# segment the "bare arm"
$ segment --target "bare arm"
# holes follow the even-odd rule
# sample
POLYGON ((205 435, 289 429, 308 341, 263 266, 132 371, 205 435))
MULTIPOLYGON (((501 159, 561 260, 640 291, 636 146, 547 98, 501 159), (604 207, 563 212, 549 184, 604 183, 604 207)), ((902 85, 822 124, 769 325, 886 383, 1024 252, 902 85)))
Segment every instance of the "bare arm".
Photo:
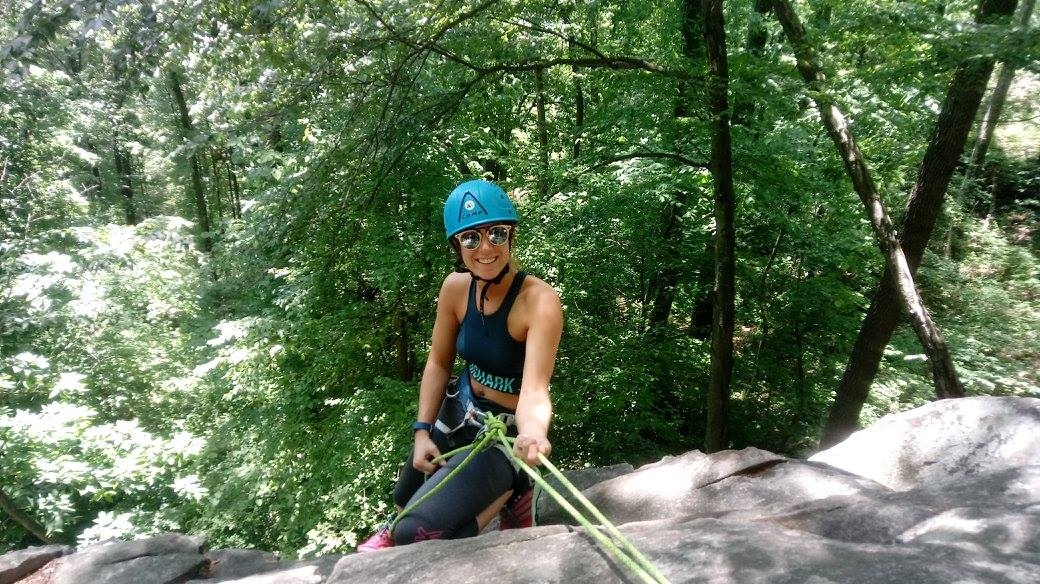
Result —
MULTIPOLYGON (((453 274, 444 280, 438 299, 436 318, 433 330, 430 352, 424 370, 420 387, 417 420, 433 424, 444 398, 444 389, 450 376, 455 357, 455 343, 459 328, 459 321, 454 308, 458 285, 457 279, 453 279, 453 274)), ((433 472, 437 467, 428 461, 441 454, 425 430, 415 431, 415 447, 412 465, 418 470, 428 473, 433 472)))
POLYGON ((549 384, 555 364, 556 355, 562 333, 563 321, 562 307, 558 295, 545 284, 534 298, 531 314, 531 322, 527 336, 523 381, 516 411, 518 431, 518 436, 514 451, 529 464, 538 465, 537 454, 549 455, 551 448, 547 435, 552 413, 552 407, 549 392, 549 384))

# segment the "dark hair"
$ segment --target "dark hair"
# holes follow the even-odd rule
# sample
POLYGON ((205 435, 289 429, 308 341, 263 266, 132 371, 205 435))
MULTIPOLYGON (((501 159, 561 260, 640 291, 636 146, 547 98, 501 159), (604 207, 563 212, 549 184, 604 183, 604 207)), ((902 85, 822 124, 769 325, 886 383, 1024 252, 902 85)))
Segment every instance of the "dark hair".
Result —
POLYGON ((455 260, 454 271, 457 273, 464 273, 469 272, 464 263, 461 256, 461 248, 458 240, 454 237, 450 237, 448 240, 455 254, 455 260))

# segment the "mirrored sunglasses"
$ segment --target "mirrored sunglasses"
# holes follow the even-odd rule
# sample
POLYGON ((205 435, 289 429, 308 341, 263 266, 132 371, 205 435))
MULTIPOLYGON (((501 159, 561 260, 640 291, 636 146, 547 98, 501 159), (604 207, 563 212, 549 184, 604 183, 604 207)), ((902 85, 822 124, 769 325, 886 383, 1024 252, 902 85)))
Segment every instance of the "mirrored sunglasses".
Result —
POLYGON ((508 241, 511 229, 511 225, 494 225, 486 228, 467 230, 455 235, 461 246, 468 250, 475 250, 480 246, 482 239, 483 233, 486 232, 489 242, 495 246, 500 246, 504 244, 508 241))

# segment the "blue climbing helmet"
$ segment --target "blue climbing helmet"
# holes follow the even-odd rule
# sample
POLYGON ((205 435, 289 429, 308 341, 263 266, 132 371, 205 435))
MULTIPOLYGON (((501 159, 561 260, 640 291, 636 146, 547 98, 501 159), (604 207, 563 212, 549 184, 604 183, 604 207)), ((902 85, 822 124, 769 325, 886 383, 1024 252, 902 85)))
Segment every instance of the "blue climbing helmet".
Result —
POLYGON ((517 212, 505 191, 494 183, 479 178, 461 183, 448 195, 444 206, 443 215, 446 238, 450 239, 454 235, 474 226, 491 223, 499 223, 516 224, 519 220, 517 212))

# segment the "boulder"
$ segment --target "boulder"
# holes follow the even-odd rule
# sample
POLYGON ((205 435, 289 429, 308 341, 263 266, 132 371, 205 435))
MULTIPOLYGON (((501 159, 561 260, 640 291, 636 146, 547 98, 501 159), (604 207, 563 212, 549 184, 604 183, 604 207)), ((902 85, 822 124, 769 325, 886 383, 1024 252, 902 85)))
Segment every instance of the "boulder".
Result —
MULTIPOLYGON (((646 465, 630 473, 597 484, 584 490, 583 494, 612 522, 621 523, 632 521, 673 517, 685 514, 686 508, 697 504, 699 489, 735 474, 753 472, 786 461, 784 457, 754 448, 747 448, 739 451, 729 450, 708 455, 695 450, 677 457, 666 457, 659 462, 646 465)), ((546 513, 539 521, 545 523, 574 521, 560 511, 553 515, 546 513)))
MULTIPOLYGON (((760 515, 772 514, 811 500, 866 491, 889 491, 872 481, 833 468, 788 459, 753 447, 737 451, 725 451, 708 455, 694 451, 678 457, 670 457, 627 474, 594 485, 581 491, 607 518, 616 523, 677 517, 714 516, 741 510, 754 510, 760 515)), ((575 520, 556 504, 546 509, 539 509, 538 524, 566 523, 576 524, 575 520)))
POLYGON ((248 549, 219 549, 206 552, 205 557, 208 563, 206 573, 210 582, 232 581, 254 575, 269 572, 278 569, 282 562, 277 554, 265 551, 248 549))
POLYGON ((1040 506, 1040 466, 1030 466, 965 478, 958 482, 929 485, 906 491, 862 491, 851 495, 830 497, 806 503, 784 513, 780 513, 763 519, 783 526, 842 541, 891 544, 896 542, 914 527, 939 516, 952 509, 969 508, 980 518, 989 517, 998 518, 1008 513, 1040 506))
POLYGON ((135 584, 143 582, 158 584, 181 582, 195 576, 206 563, 201 551, 203 541, 199 538, 173 533, 167 533, 133 541, 108 541, 90 546, 64 558, 54 574, 53 584, 135 584))
MULTIPOLYGON (((580 491, 599 483, 630 473, 634 470, 632 464, 624 463, 605 467, 593 467, 562 471, 565 478, 580 491)), ((538 490, 539 494, 534 506, 538 524, 561 523, 560 518, 567 514, 552 497, 545 490, 538 490)), ((542 475, 551 486, 560 492, 566 494, 566 489, 558 478, 551 474, 543 471, 542 475)))
POLYGON ((986 549, 995 553, 1035 560, 1040 557, 1040 507, 1010 512, 989 507, 985 508, 959 508, 946 511, 919 523, 897 537, 898 543, 907 543, 961 546, 965 544, 986 549))
MULTIPOLYGON (((966 550, 910 544, 894 546, 836 541, 766 523, 741 522, 702 518, 631 523, 621 529, 672 583, 803 583, 944 584, 951 582, 1003 582, 1019 584, 1035 584, 1039 565, 1005 558, 982 549, 966 550)), ((582 530, 556 526, 545 526, 524 530, 488 534, 467 540, 430 541, 373 553, 343 557, 328 580, 329 584, 364 582, 423 582, 435 577, 459 583, 498 581, 518 583, 564 582, 578 584, 601 584, 605 582, 639 582, 638 578, 595 545, 582 530)))
POLYGON ((849 496, 832 497, 807 503, 790 512, 767 517, 759 516, 762 521, 840 541, 885 544, 894 543, 899 534, 940 512, 938 509, 903 499, 891 499, 858 494, 849 496))
POLYGON ((73 548, 63 545, 49 545, 47 546, 36 546, 8 553, 0 556, 0 584, 11 584, 34 572, 52 560, 71 552, 73 548))
POLYGON ((810 458, 873 480, 896 490, 906 490, 932 482, 945 482, 996 471, 1040 464, 1040 398, 993 397, 982 396, 937 401, 907 412, 886 416, 873 425, 852 435, 843 442, 810 458))
POLYGON ((860 494, 880 495, 891 491, 870 480, 825 466, 792 459, 787 460, 754 473, 741 473, 730 476, 701 488, 690 497, 689 504, 682 509, 682 515, 689 516, 716 517, 731 515, 738 511, 742 517, 767 517, 784 512, 808 502, 838 496, 850 496, 860 494))
POLYGON ((319 584, 325 581, 332 571, 335 565, 342 556, 326 556, 312 560, 282 561, 275 554, 254 550, 228 550, 213 550, 205 555, 210 562, 207 577, 203 579, 190 580, 185 584, 205 584, 209 583, 238 584, 319 584))
MULTIPOLYGON (((1038 399, 971 398, 946 401, 887 419, 888 431, 875 435, 879 449, 898 459, 887 467, 869 453, 850 448, 841 458, 835 456, 845 443, 805 462, 751 448, 710 454, 692 452, 639 468, 586 469, 568 474, 578 486, 673 583, 853 583, 1040 582, 1040 464, 1034 451, 1038 399), (984 425, 980 431, 967 431, 972 422, 984 425)), ((594 583, 639 581, 637 577, 580 528, 566 525, 543 525, 534 528, 491 532, 464 540, 422 542, 369 554, 325 557, 306 561, 281 561, 273 554, 250 550, 217 550, 201 556, 201 540, 171 533, 133 542, 106 542, 55 560, 25 580, 34 584, 98 583, 233 582, 240 584, 313 584, 357 582, 424 582, 436 577, 464 583, 485 581, 594 583)), ((0 567, 34 565, 19 559, 34 556, 31 551, 0 557, 0 567)), ((551 508, 539 512, 539 520, 572 521, 551 508)), ((849 439, 861 442, 866 430, 849 439)))

